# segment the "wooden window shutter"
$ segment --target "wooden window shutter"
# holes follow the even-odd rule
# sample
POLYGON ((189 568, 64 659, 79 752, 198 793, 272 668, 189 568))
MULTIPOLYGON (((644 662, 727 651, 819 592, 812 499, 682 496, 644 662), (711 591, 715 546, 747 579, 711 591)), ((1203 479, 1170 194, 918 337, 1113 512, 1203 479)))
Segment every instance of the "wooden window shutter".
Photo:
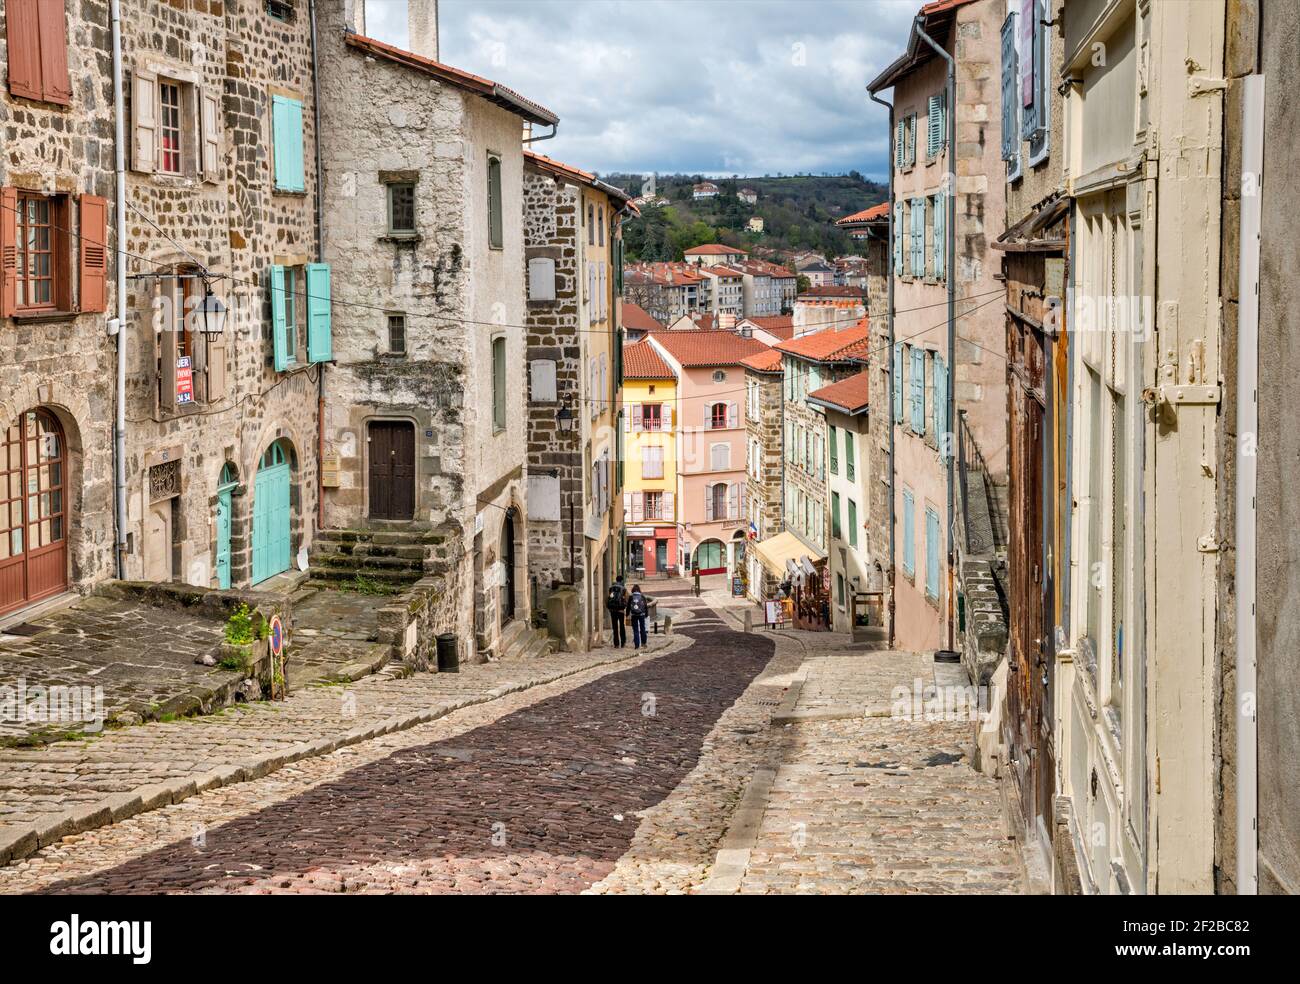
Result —
POLYGON ((704 489, 706 500, 706 508, 705 512, 706 518, 706 522, 710 522, 714 520, 713 509, 713 485, 706 485, 704 489))
POLYGON ((72 94, 70 82, 67 55, 66 13, 64 0, 38 0, 39 33, 42 97, 45 101, 66 105, 70 103, 72 94))
POLYGON ((206 343, 206 355, 205 364, 207 399, 210 403, 223 399, 227 395, 228 377, 226 360, 227 356, 227 347, 224 335, 206 343))
POLYGON ((674 492, 664 492, 661 501, 661 514, 660 518, 667 521, 673 520, 675 516, 674 505, 674 492))
POLYGON ((221 174, 221 159, 222 137, 220 95, 211 88, 203 88, 199 93, 200 104, 201 167, 203 180, 209 183, 219 181, 221 174))
POLYGON ((894 350, 892 379, 893 393, 893 413, 895 423, 902 423, 904 416, 903 408, 904 404, 903 387, 903 342, 895 343, 894 350))
POLYGON ((642 405, 638 403, 631 404, 631 418, 632 428, 637 431, 641 431, 643 427, 642 405))
POLYGON ((944 279, 946 275, 945 265, 947 248, 946 233, 947 209, 947 197, 944 193, 935 197, 934 204, 933 227, 934 270, 936 278, 944 279))
POLYGON ((1015 26, 1015 14, 1009 14, 1003 24, 1001 31, 1001 69, 1002 91, 1001 95, 1002 123, 1001 131, 1002 154, 1003 160, 1009 160, 1017 154, 1019 140, 1019 135, 1016 124, 1015 100, 1017 77, 1015 26))
POLYGON ((158 334, 159 350, 159 410, 173 414, 176 410, 177 356, 177 332, 183 326, 171 304, 163 301, 176 297, 176 281, 171 277, 159 278, 158 287, 159 293, 155 294, 153 301, 156 319, 155 324, 161 328, 158 334))
POLYGON ((11 317, 15 313, 17 305, 17 189, 12 187, 0 188, 0 317, 11 317))
POLYGON ((6 12, 8 64, 8 86, 12 95, 37 100, 42 98, 43 91, 40 56, 41 50, 40 18, 37 0, 7 0, 6 12))
POLYGON ((282 191, 300 192, 305 191, 302 105, 301 101, 278 95, 272 97, 272 134, 275 189, 282 191))
POLYGON ((158 141, 158 90, 156 74, 144 69, 136 68, 132 74, 132 169, 142 173, 152 173, 156 168, 158 141))
POLYGON ((83 193, 79 199, 79 261, 80 311, 84 313, 101 312, 107 310, 107 203, 104 198, 83 193))
POLYGON ((625 520, 630 521, 632 516, 632 505, 634 493, 630 491, 623 492, 624 508, 624 516, 625 520))
MULTIPOLYGON (((488 194, 489 216, 489 245, 494 248, 501 248, 503 244, 503 218, 502 195, 501 162, 498 157, 490 156, 488 160, 488 194)), ((590 289, 590 272, 589 274, 589 291, 590 289)))
POLYGON ((288 359, 286 340, 287 323, 284 314, 285 292, 285 267, 273 264, 270 268, 270 295, 273 350, 273 364, 276 371, 283 371, 287 369, 288 359))
POLYGON ((332 347, 331 273, 329 264, 316 263, 305 265, 306 305, 308 358, 310 362, 326 362, 333 360, 332 347))

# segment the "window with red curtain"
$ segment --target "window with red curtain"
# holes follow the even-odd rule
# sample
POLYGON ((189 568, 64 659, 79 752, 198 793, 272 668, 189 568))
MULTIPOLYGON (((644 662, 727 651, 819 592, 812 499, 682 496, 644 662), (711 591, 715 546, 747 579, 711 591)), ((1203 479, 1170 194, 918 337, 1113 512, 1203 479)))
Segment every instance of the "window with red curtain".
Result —
POLYGON ((711 408, 711 427, 714 429, 722 429, 727 427, 727 403, 714 403, 711 408))

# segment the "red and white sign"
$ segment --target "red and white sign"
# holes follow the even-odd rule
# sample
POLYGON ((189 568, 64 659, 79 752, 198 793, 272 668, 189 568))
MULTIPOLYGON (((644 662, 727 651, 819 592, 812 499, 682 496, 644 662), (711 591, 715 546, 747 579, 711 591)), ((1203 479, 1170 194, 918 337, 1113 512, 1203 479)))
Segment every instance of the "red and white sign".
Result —
POLYGON ((187 404, 193 402, 193 377, 190 356, 182 356, 177 358, 176 377, 176 404, 187 404))

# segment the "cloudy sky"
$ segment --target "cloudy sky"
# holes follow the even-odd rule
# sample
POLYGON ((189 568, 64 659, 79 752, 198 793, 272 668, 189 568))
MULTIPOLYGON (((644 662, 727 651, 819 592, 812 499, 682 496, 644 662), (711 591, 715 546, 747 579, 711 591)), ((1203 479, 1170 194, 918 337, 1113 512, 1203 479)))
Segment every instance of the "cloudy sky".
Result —
MULTIPOLYGON (((444 0, 440 3, 441 61, 499 81, 554 111, 561 119, 558 137, 536 149, 571 163, 601 172, 646 171, 752 175, 859 171, 872 178, 886 175, 886 113, 867 98, 864 85, 901 52, 918 0, 444 0)), ((367 0, 367 34, 405 47, 406 0, 367 0)))

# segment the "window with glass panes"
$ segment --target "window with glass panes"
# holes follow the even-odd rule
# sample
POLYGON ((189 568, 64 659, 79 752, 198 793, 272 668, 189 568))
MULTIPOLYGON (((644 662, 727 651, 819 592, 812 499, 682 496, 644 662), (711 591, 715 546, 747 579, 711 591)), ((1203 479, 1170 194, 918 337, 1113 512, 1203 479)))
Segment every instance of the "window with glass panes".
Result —
POLYGON ((159 127, 160 147, 159 170, 165 173, 174 174, 181 174, 181 145, 182 119, 181 86, 176 83, 161 81, 159 85, 159 127))
POLYGON ((16 236, 18 276, 17 281, 17 308, 22 309, 54 309, 57 294, 56 279, 61 273, 56 262, 54 246, 56 240, 55 201, 47 196, 20 192, 17 197, 18 209, 16 236))
POLYGON ((388 185, 388 197, 389 233, 396 236, 413 235, 416 231, 415 206, 415 185, 411 183, 394 183, 388 185))

